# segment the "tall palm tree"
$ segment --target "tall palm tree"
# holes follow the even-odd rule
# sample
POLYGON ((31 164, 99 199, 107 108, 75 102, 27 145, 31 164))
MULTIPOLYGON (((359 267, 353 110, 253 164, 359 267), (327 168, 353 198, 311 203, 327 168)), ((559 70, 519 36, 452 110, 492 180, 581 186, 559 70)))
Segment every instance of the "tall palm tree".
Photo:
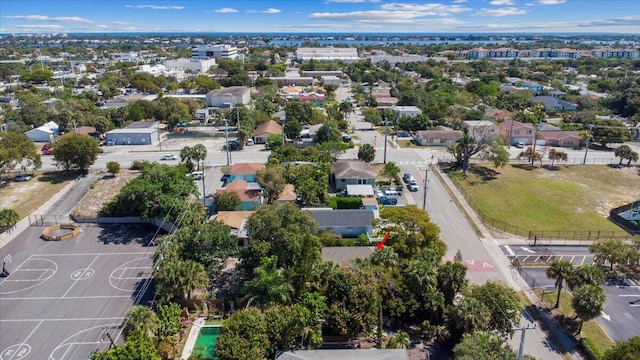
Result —
POLYGON ((471 297, 465 297, 455 306, 450 307, 448 315, 449 320, 454 328, 458 330, 460 334, 469 333, 481 330, 488 330, 491 322, 491 313, 488 307, 478 300, 471 297))
POLYGON ((566 260, 557 260, 553 261, 550 267, 546 269, 546 276, 552 279, 555 279, 555 286, 558 292, 557 297, 556 303, 554 309, 558 307, 563 286, 564 280, 568 278, 571 274, 573 270, 573 264, 566 260))
POLYGON ((181 150, 180 154, 181 162, 185 163, 189 170, 191 171, 193 167, 193 151, 191 147, 187 146, 186 146, 181 149, 181 150))
POLYGON ((183 280, 181 283, 182 287, 181 292, 186 295, 186 299, 190 299, 193 291, 196 290, 206 288, 209 284, 209 279, 206 271, 203 265, 194 261, 188 260, 180 263, 180 270, 183 280))
POLYGON ((466 274, 467 268, 461 262, 447 263, 440 265, 438 269, 438 273, 437 277, 439 290, 444 294, 446 306, 452 304, 456 294, 460 292, 467 284, 466 274))
POLYGON ((202 144, 198 144, 191 148, 191 154, 192 160, 196 162, 198 172, 200 169, 200 165, 201 161, 205 160, 207 155, 207 151, 206 147, 202 144))
POLYGON ((585 285, 576 290, 572 302, 572 304, 577 316, 582 320, 578 332, 581 331, 583 323, 601 314, 606 300, 606 296, 603 289, 597 285, 585 285))
POLYGON ((245 292, 253 297, 264 306, 268 306, 274 304, 280 304, 285 305, 290 303, 294 290, 292 286, 287 282, 282 269, 277 268, 277 256, 266 257, 261 259, 261 265, 255 270, 256 274, 256 278, 247 282, 245 286, 245 292))
POLYGON ((605 280, 605 275, 601 268, 597 266, 593 265, 585 265, 574 268, 570 275, 566 280, 568 285, 571 289, 576 290, 580 287, 586 285, 602 285, 605 280))

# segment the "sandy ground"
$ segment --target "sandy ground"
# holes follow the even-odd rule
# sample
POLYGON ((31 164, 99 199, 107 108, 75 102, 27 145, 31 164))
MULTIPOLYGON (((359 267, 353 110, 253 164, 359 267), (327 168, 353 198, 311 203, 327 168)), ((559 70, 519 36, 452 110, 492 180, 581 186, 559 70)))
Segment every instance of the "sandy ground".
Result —
POLYGON ((139 175, 139 171, 126 170, 122 170, 119 174, 114 177, 108 174, 104 174, 83 197, 73 211, 73 214, 77 216, 90 217, 96 217, 103 206, 106 203, 118 194, 121 188, 134 178, 139 175))

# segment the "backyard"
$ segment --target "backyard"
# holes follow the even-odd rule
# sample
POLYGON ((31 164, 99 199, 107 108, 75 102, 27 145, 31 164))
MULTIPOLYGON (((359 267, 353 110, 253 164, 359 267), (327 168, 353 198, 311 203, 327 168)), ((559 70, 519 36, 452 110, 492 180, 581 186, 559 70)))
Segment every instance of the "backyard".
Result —
POLYGON ((481 166, 472 166, 465 177, 460 170, 444 169, 463 191, 473 207, 484 216, 500 220, 514 227, 536 231, 569 231, 573 230, 592 231, 611 231, 622 232, 623 230, 607 219, 610 209, 640 199, 640 173, 637 167, 625 167, 619 168, 602 165, 575 166, 558 165, 553 169, 515 165, 497 169, 481 166))

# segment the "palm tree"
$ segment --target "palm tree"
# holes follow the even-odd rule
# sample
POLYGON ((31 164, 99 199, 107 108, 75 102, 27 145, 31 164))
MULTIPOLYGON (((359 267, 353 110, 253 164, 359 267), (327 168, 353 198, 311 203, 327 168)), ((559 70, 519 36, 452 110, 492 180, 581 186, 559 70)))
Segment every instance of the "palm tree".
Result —
POLYGON ((174 297, 179 296, 190 300, 193 290, 202 289, 207 287, 209 283, 209 279, 206 271, 203 265, 194 261, 188 260, 189 261, 163 262, 156 272, 157 285, 156 286, 159 297, 164 300, 169 300, 174 297))
POLYGON ((551 167, 553 168, 556 160, 561 160, 566 161, 568 160, 568 156, 566 152, 557 150, 552 148, 549 152, 548 158, 553 161, 552 162, 551 167))
POLYGON ((193 291, 196 290, 206 288, 209 284, 209 279, 206 271, 203 265, 195 261, 187 260, 179 263, 183 278, 181 291, 186 294, 186 299, 190 299, 193 291))
POLYGON ((193 159, 194 159, 193 155, 193 151, 191 147, 187 146, 185 146, 185 147, 181 149, 180 156, 181 158, 181 162, 185 163, 190 172, 193 168, 193 159))
POLYGON ((578 333, 581 331, 583 323, 601 314, 606 300, 606 296, 603 289, 597 285, 584 285, 574 292, 574 297, 572 301, 572 304, 577 316, 582 320, 578 333))
POLYGON ((550 267, 546 269, 546 275, 550 278, 555 280, 555 286, 558 292, 557 297, 556 303, 554 309, 558 307, 563 286, 564 280, 569 277, 572 272, 573 268, 573 264, 571 262, 564 260, 557 260, 553 261, 550 267))
POLYGON ((353 110, 353 104, 350 102, 346 100, 345 100, 339 103, 339 110, 343 115, 344 118, 348 117, 347 116, 347 114, 351 113, 353 110))
POLYGON ((620 157, 620 160, 619 165, 621 165, 623 160, 625 159, 629 159, 629 165, 633 157, 632 153, 635 153, 635 159, 637 160, 637 152, 636 154, 632 149, 632 148, 627 145, 622 145, 617 148, 616 148, 614 153, 616 157, 620 157))
POLYGON ((392 348, 390 347, 402 349, 407 348, 409 347, 410 341, 409 335, 405 332, 401 330, 398 330, 395 336, 394 335, 391 341, 390 339, 388 346, 386 347, 392 348))
POLYGON ((384 166, 381 172, 382 175, 387 177, 388 179, 389 177, 389 184, 391 185, 394 178, 396 178, 400 172, 400 168, 398 166, 395 162, 387 162, 384 166))
POLYGON ((362 145, 361 145, 358 151, 358 159, 368 163, 374 160, 375 158, 376 151, 375 149, 372 145, 368 144, 364 144, 362 145))
POLYGON ((136 305, 128 311, 123 322, 122 328, 123 334, 127 337, 131 334, 137 333, 146 336, 152 336, 158 326, 158 319, 156 315, 149 307, 141 305, 136 305))
POLYGON ((198 144, 191 148, 191 156, 192 160, 196 162, 198 172, 200 169, 200 163, 205 160, 207 155, 207 151, 206 147, 202 144, 198 144))
POLYGON ((444 294, 446 305, 451 305, 457 293, 459 293, 467 284, 466 274, 467 268, 460 262, 448 262, 439 266, 437 278, 439 290, 444 294))
POLYGON ((294 292, 293 288, 286 280, 282 269, 277 268, 277 256, 265 257, 261 259, 261 265, 255 271, 257 276, 252 280, 248 281, 245 286, 245 292, 253 297, 264 306, 268 306, 274 304, 280 304, 285 305, 291 302, 291 298, 294 292))
POLYGON ((470 297, 465 297, 459 302, 457 306, 452 306, 449 311, 448 316, 453 328, 458 330, 460 334, 469 333, 481 330, 487 330, 491 322, 491 312, 487 306, 477 299, 470 297))
POLYGON ((516 158, 518 159, 525 158, 533 165, 535 161, 542 161, 542 155, 538 152, 533 149, 533 147, 529 146, 526 150, 522 151, 516 158))
POLYGON ((568 285, 571 289, 575 290, 582 286, 587 285, 602 285, 605 280, 605 275, 601 268, 597 266, 593 265, 585 265, 574 268, 569 276, 566 280, 568 285))

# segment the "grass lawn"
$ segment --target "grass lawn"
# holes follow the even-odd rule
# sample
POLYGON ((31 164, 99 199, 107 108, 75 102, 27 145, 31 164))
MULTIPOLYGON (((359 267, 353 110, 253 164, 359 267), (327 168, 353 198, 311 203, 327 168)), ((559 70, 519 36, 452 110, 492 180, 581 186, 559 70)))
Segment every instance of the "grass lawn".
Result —
POLYGON ((23 218, 35 211, 56 193, 66 186, 69 182, 76 178, 78 174, 73 172, 57 171, 39 171, 34 174, 32 180, 24 182, 10 182, 7 186, 0 188, 0 208, 6 208, 14 210, 23 218))
POLYGON ((465 179, 459 170, 448 171, 450 177, 460 185, 471 199, 471 204, 486 216, 505 221, 511 225, 530 230, 559 231, 573 230, 590 231, 622 231, 622 229, 606 219, 610 209, 640 199, 639 175, 637 168, 614 168, 603 165, 574 166, 558 165, 556 170, 515 165, 497 169, 492 167, 472 166, 465 179))
MULTIPOLYGON (((589 320, 583 324, 580 336, 589 339, 600 352, 603 353, 608 349, 612 347, 613 343, 607 335, 594 320, 589 320)), ((563 316, 566 318, 573 318, 575 314, 572 304, 572 296, 567 291, 563 290, 561 294, 559 308, 552 309, 551 313, 554 317, 563 316)), ((557 291, 543 293, 543 289, 535 289, 536 294, 541 298, 545 306, 550 309, 554 306, 557 298, 557 291)))

